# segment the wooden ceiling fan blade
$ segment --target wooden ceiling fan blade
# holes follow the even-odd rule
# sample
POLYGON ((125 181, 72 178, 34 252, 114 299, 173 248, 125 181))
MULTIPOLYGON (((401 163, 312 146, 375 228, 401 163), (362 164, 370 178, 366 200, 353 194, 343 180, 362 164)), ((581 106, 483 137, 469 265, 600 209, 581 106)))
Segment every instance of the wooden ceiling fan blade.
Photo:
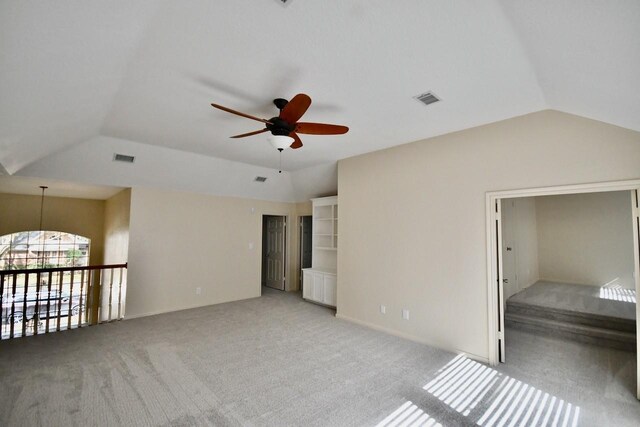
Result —
POLYGON ((267 120, 263 119, 253 116, 240 112, 231 109, 218 104, 212 103, 211 105, 215 108, 219 109, 226 112, 240 116, 258 121, 268 124, 272 123, 267 120))
POLYGON ((303 145, 302 141, 301 140, 298 135, 294 132, 292 132, 288 135, 293 138, 294 138, 294 142, 290 145, 290 148, 295 149, 301 148, 303 145))
POLYGON ((348 132, 349 128, 345 126, 339 125, 328 124, 318 123, 297 123, 296 132, 303 134, 330 135, 344 134, 348 132))
POLYGON ((311 104, 311 99, 308 95, 304 94, 298 94, 292 99, 287 103, 280 113, 279 117, 287 122, 291 124, 296 123, 304 114, 307 110, 311 104))
POLYGON ((260 130, 242 134, 232 136, 229 138, 242 138, 258 134, 263 133, 268 131, 269 130, 265 128, 265 129, 260 130))

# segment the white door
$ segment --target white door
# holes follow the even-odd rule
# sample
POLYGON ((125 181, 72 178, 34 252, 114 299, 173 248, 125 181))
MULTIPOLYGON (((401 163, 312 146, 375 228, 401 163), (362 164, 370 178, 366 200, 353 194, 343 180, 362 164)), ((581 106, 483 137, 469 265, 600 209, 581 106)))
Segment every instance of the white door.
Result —
POLYGON ((516 272, 516 243, 515 239, 517 218, 516 203, 513 199, 502 199, 501 204, 502 244, 503 282, 503 295, 502 308, 506 310, 506 300, 519 291, 518 282, 518 278, 516 272))
MULTIPOLYGON (((634 256, 635 262, 634 269, 634 273, 636 289, 636 295, 640 295, 640 189, 631 191, 632 201, 632 208, 634 248, 634 256)), ((636 351, 637 363, 637 398, 640 399, 640 340, 637 340, 637 347, 636 351)), ((640 330, 640 305, 636 304, 636 320, 637 330, 640 330)))
POLYGON ((303 298, 306 299, 312 299, 313 297, 313 291, 314 281, 313 274, 309 272, 305 271, 304 273, 303 271, 303 298))
POLYGON ((312 298, 314 301, 321 302, 324 300, 324 283, 323 274, 317 273, 313 273, 313 279, 314 283, 313 288, 313 296, 312 298))
POLYGON ((503 237, 502 222, 502 200, 497 199, 495 203, 497 242, 498 247, 497 252, 498 257, 497 262, 497 296, 498 318, 498 360, 503 363, 506 361, 505 354, 504 317, 504 296, 503 254, 503 248, 502 241, 503 237))
POLYGON ((266 219, 266 254, 265 258, 266 266, 266 286, 281 290, 285 290, 285 271, 284 267, 285 263, 285 217, 279 216, 268 216, 266 219))
POLYGON ((332 306, 336 307, 336 299, 337 281, 336 276, 331 275, 327 273, 324 277, 324 288, 323 303, 332 306))

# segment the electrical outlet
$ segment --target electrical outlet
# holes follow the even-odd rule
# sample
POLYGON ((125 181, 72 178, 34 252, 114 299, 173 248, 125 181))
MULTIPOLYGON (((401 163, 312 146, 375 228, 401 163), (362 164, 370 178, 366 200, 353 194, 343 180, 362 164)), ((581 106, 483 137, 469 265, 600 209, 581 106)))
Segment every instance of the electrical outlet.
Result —
POLYGON ((407 309, 403 309, 402 312, 402 318, 405 320, 409 320, 409 310, 407 309))
POLYGON ((201 295, 202 289, 201 287, 196 287, 195 291, 196 295, 201 295))
POLYGON ((386 306, 384 305, 380 305, 380 313, 382 314, 386 314, 386 306))

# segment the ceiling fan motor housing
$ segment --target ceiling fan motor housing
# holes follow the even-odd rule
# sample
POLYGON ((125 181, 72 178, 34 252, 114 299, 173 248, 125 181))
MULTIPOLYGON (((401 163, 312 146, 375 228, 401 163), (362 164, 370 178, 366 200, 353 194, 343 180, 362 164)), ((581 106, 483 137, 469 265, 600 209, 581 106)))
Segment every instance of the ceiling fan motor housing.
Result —
POLYGON ((273 100, 274 105, 275 105, 281 112, 288 103, 288 100, 281 98, 277 98, 273 100))
POLYGON ((295 124, 291 124, 282 119, 278 117, 274 117, 269 119, 269 123, 266 123, 266 128, 274 135, 279 135, 288 136, 291 132, 295 131, 295 124))

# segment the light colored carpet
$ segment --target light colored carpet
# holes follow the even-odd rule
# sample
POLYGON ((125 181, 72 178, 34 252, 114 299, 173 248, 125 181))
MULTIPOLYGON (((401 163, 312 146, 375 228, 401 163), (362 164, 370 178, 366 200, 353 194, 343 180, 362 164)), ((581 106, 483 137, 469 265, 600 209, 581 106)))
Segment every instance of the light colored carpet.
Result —
POLYGON ((636 314, 636 300, 635 291, 621 288, 592 286, 586 285, 561 283, 541 280, 510 297, 509 301, 582 313, 593 314, 618 318, 635 320, 636 314))
POLYGON ((640 415, 640 405, 633 397, 635 363, 634 354, 553 340, 514 331, 507 336, 509 362, 495 370, 468 359, 336 319, 331 310, 301 301, 299 296, 266 289, 261 298, 189 310, 48 335, 0 342, 0 426, 50 426, 251 425, 301 425, 308 426, 441 424, 447 426, 488 425, 538 419, 538 424, 576 420, 578 425, 636 425, 640 415))

